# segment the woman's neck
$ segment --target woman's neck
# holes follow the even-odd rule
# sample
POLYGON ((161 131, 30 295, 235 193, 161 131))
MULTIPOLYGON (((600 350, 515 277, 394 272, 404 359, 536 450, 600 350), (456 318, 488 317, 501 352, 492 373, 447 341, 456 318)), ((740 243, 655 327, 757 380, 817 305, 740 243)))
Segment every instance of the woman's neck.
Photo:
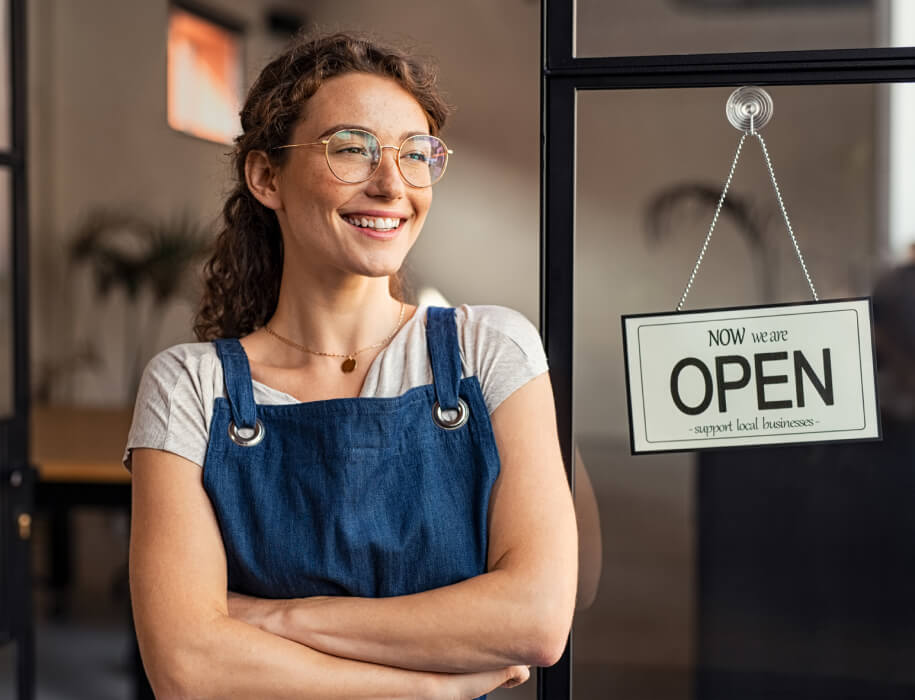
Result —
POLYGON ((340 354, 347 354, 382 341, 397 327, 402 303, 390 297, 388 277, 372 278, 355 276, 336 286, 314 283, 313 279, 284 277, 276 310, 269 322, 271 330, 313 351, 340 354))

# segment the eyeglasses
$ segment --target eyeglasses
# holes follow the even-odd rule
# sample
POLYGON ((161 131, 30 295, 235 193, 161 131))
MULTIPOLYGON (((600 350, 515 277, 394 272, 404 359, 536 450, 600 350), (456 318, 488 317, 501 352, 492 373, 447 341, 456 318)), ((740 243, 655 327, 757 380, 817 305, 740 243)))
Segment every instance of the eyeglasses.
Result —
POLYGON ((396 161, 402 177, 408 185, 419 188, 429 187, 441 179, 446 169, 449 155, 453 153, 440 138, 426 134, 412 135, 404 140, 399 147, 381 145, 379 139, 370 132, 358 129, 343 129, 318 142, 278 146, 272 150, 321 145, 325 146, 325 159, 334 176, 345 183, 356 184, 369 180, 379 167, 384 149, 391 149, 397 151, 396 161))

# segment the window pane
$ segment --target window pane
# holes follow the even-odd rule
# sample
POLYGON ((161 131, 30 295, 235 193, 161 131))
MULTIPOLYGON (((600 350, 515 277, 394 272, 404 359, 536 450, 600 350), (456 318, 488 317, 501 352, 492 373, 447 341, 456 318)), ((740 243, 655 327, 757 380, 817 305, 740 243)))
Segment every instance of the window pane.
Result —
POLYGON ((576 0, 576 56, 615 56, 881 47, 896 45, 882 29, 886 24, 888 0, 734 0, 576 0))
MULTIPOLYGON (((574 688, 581 697, 719 700, 752 697, 808 698, 909 696, 915 692, 915 609, 909 602, 915 586, 915 511, 910 505, 915 488, 915 313, 915 264, 903 260, 905 246, 891 240, 888 218, 890 191, 911 192, 913 176, 888 166, 898 147, 891 139, 885 85, 770 87, 775 115, 763 133, 791 221, 821 299, 874 294, 883 442, 630 456, 620 315, 675 309, 708 228, 741 135, 726 121, 724 106, 732 88, 580 92, 578 97, 574 386, 575 443, 590 476, 600 516, 602 575, 592 605, 576 614, 574 633, 574 688), (890 245, 901 255, 895 266, 888 263, 890 245), (662 222, 655 231, 647 225, 651 212, 662 222)), ((728 201, 741 203, 743 215, 723 212, 687 304, 687 309, 810 300, 809 289, 785 228, 758 142, 747 138, 728 201)), ((581 576, 593 576, 595 558, 582 562, 581 576)), ((577 500, 582 503, 584 482, 577 479, 577 500)), ((581 541, 593 540, 593 532, 583 526, 581 541)))
POLYGON ((198 137, 222 143, 230 143, 241 130, 238 115, 241 105, 242 74, 241 35, 203 17, 173 6, 169 11, 168 48, 168 122, 171 127, 198 137))

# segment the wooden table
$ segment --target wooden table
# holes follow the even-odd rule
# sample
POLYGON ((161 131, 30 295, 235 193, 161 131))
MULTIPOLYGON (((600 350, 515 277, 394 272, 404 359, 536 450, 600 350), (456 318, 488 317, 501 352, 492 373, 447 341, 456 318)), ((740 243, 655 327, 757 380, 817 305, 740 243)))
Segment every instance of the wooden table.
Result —
POLYGON ((128 408, 97 408, 62 406, 36 406, 32 410, 30 428, 31 460, 39 472, 39 480, 44 483, 129 485, 130 475, 121 462, 133 411, 128 408))

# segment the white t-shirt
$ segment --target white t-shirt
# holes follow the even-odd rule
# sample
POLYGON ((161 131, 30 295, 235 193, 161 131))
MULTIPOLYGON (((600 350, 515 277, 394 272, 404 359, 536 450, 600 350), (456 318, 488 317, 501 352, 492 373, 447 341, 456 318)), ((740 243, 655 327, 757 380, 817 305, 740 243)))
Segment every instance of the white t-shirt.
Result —
MULTIPOLYGON (((131 468, 131 449, 141 447, 170 451, 202 466, 205 459, 215 398, 226 397, 222 364, 212 342, 178 344, 157 354, 145 368, 138 392, 134 413, 123 460, 127 469, 131 468)), ((478 377, 490 415, 500 403, 531 379, 547 371, 547 363, 539 335, 534 326, 519 312, 500 306, 463 306, 455 309, 463 377, 478 377)), ((421 306, 375 358, 366 376, 360 397, 396 397, 415 387, 431 384, 433 380, 425 333, 425 307, 421 306)), ((255 403, 266 405, 299 404, 293 396, 252 380, 255 403)))

